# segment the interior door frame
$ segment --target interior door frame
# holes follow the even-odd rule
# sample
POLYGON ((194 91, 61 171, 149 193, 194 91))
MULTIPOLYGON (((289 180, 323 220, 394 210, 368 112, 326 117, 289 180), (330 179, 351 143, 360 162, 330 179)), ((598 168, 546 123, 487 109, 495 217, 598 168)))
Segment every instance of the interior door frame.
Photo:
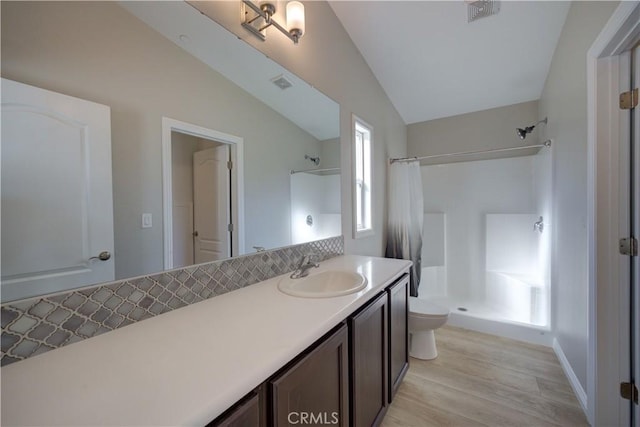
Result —
POLYGON ((618 252, 618 241, 624 221, 624 202, 619 195, 624 188, 624 171, 620 162, 620 151, 628 127, 618 105, 620 70, 625 60, 621 54, 632 46, 640 34, 640 2, 621 2, 587 53, 588 164, 588 327, 586 411, 590 425, 630 425, 629 406, 619 397, 619 384, 628 373, 630 361, 629 352, 629 307, 624 300, 629 288, 629 271, 618 252))
POLYGON ((232 213, 231 217, 234 225, 231 246, 233 257, 245 253, 244 243, 245 239, 244 220, 244 182, 243 159, 243 138, 163 116, 162 121, 162 153, 163 197, 163 238, 164 270, 173 269, 173 218, 172 209, 173 203, 172 180, 172 132, 177 132, 229 145, 233 164, 231 175, 231 207, 232 213))

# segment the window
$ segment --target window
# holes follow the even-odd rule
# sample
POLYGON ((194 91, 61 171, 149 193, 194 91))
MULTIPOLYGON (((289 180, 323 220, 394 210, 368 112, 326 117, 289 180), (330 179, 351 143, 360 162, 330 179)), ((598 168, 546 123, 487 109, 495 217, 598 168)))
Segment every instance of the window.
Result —
POLYGON ((372 127, 365 122, 353 115, 353 126, 354 132, 353 137, 354 151, 353 149, 354 197, 354 238, 368 236, 373 234, 371 201, 372 197, 372 131, 372 127))

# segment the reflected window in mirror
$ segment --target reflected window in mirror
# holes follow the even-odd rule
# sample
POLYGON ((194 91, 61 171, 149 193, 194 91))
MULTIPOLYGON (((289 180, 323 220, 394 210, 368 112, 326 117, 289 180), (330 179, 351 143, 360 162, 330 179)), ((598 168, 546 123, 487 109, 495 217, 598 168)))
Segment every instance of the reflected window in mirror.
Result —
POLYGON ((369 236, 373 234, 372 223, 372 209, 371 205, 372 183, 372 150, 373 130, 371 126, 361 119, 354 115, 353 118, 353 140, 354 204, 354 238, 369 236))

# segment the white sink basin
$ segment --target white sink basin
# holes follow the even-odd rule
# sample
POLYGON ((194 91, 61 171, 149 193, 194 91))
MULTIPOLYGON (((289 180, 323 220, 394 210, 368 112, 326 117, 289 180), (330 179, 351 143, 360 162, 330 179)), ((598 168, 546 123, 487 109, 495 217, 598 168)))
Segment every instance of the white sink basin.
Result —
POLYGON ((331 270, 314 274, 312 273, 307 277, 292 279, 288 276, 280 280, 278 287, 280 291, 289 295, 300 297, 315 298, 322 298, 333 297, 351 294, 359 291, 366 287, 367 283, 367 279, 359 273, 348 271, 339 271, 331 270))

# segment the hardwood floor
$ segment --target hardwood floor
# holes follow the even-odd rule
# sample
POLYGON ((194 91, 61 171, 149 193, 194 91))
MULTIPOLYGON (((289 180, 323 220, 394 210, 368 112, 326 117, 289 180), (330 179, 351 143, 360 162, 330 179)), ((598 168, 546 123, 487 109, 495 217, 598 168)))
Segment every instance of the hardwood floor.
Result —
POLYGON ((436 360, 424 361, 412 358, 408 372, 385 417, 382 427, 401 426, 405 427, 450 426, 588 426, 587 421, 552 349, 448 326, 435 331, 439 355, 436 360))

